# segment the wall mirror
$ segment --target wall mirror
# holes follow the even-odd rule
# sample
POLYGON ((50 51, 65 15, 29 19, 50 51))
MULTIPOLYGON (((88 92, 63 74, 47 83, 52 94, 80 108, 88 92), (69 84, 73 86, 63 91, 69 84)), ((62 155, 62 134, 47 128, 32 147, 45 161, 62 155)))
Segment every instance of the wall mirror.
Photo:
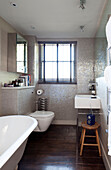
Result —
POLYGON ((25 38, 20 35, 16 33, 9 33, 8 36, 8 58, 7 62, 8 60, 7 70, 10 72, 28 73, 28 69, 27 56, 27 42, 25 38))
POLYGON ((17 34, 16 37, 16 58, 17 68, 17 72, 27 73, 27 42, 21 35, 17 34))

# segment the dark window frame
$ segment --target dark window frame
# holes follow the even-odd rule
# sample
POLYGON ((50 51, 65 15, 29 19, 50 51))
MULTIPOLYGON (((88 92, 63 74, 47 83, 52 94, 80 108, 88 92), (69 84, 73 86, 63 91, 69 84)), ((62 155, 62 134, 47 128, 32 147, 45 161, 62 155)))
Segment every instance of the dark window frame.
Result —
POLYGON ((77 61, 77 57, 76 53, 77 49, 77 41, 72 41, 66 42, 64 41, 60 42, 62 41, 56 42, 58 41, 50 42, 44 41, 40 41, 38 42, 39 46, 39 79, 38 83, 41 84, 77 84, 77 74, 76 76, 77 72, 77 67, 76 69, 77 65, 76 63, 77 61), (48 61, 49 62, 57 62, 57 77, 56 81, 47 81, 45 78, 45 63, 47 62, 45 59, 45 44, 56 44, 57 46, 57 61, 48 61), (70 81, 59 81, 58 78, 58 63, 60 62, 70 62, 70 81), (61 44, 70 44, 70 61, 58 61, 58 45, 61 44), (44 47, 44 59, 45 60, 41 61, 41 49, 40 45, 43 45, 44 47), (72 60, 72 45, 74 45, 74 60, 73 62, 72 60), (44 73, 44 77, 42 80, 42 61, 44 64, 44 68, 43 75, 44 73), (74 76, 72 79, 72 61, 73 63, 74 64, 73 68, 74 67, 73 73, 74 71, 74 76))

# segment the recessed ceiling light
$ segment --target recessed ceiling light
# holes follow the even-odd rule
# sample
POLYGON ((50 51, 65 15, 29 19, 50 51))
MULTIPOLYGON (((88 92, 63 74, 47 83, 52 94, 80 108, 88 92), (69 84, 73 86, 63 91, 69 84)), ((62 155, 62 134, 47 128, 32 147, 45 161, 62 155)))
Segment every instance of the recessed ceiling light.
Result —
POLYGON ((15 4, 17 3, 12 2, 10 2, 10 5, 14 7, 18 6, 15 4))

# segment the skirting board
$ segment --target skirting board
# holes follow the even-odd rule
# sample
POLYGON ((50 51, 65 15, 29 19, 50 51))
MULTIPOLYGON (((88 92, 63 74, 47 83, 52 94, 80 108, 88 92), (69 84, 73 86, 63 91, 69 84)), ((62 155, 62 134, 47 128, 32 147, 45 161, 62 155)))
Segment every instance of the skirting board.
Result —
POLYGON ((76 120, 54 120, 52 123, 52 124, 59 125, 76 125, 76 120))
MULTIPOLYGON (((75 120, 53 120, 52 124, 54 124, 57 125, 55 124, 62 125, 77 125, 77 121, 75 120)), ((80 123, 79 121, 78 126, 81 127, 81 122, 80 123)))
POLYGON ((104 147, 101 141, 100 139, 100 141, 102 152, 102 156, 103 160, 106 170, 111 170, 111 166, 108 159, 108 156, 105 151, 104 147))

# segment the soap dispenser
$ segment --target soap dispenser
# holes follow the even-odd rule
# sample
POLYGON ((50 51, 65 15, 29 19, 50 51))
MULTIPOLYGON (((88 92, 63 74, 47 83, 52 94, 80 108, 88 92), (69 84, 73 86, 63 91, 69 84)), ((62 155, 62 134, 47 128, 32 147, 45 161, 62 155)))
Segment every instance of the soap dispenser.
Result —
POLYGON ((92 82, 90 79, 89 83, 88 87, 89 85, 89 90, 90 90, 92 95, 96 95, 96 86, 98 85, 97 82, 96 83, 93 79, 92 82))
POLYGON ((96 95, 95 85, 92 85, 91 93, 92 95, 96 95))

